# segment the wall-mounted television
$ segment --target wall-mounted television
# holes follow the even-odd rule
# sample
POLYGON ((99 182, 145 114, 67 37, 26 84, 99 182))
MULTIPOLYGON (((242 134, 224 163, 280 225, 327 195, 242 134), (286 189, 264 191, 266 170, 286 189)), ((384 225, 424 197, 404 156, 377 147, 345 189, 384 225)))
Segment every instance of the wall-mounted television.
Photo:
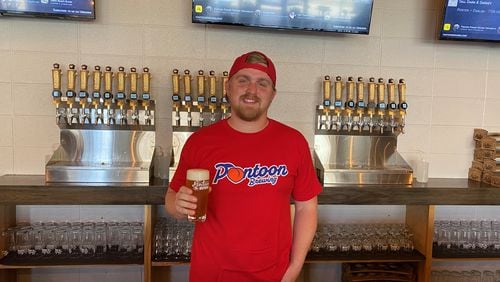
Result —
POLYGON ((19 16, 42 17, 77 20, 91 20, 95 19, 95 9, 94 0, 0 0, 0 15, 7 16, 19 16))
POLYGON ((444 14, 440 32, 440 39, 465 40, 500 41, 500 0, 445 0, 444 14))
POLYGON ((369 33, 373 4, 373 0, 192 0, 192 23, 239 25, 244 26, 268 28, 332 32, 365 34, 369 33))

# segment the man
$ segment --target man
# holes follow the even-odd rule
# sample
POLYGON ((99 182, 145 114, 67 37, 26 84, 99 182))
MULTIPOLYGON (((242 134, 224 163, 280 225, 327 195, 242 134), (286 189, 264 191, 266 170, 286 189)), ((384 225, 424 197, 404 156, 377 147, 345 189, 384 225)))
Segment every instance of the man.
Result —
POLYGON ((307 142, 299 132, 267 117, 268 109, 276 93, 276 72, 273 62, 262 53, 255 51, 238 57, 231 68, 226 86, 231 112, 231 117, 193 133, 184 146, 178 166, 166 195, 165 205, 169 214, 181 219, 194 214, 196 199, 189 188, 185 187, 187 168, 202 168, 210 170, 211 188, 208 201, 207 219, 204 223, 196 223, 193 242, 190 273, 190 282, 222 281, 226 282, 285 281, 295 281, 299 275, 316 229, 317 221, 317 196, 322 188, 316 176, 307 142), (294 198, 295 206, 294 220, 292 229, 290 207, 290 197, 294 198))

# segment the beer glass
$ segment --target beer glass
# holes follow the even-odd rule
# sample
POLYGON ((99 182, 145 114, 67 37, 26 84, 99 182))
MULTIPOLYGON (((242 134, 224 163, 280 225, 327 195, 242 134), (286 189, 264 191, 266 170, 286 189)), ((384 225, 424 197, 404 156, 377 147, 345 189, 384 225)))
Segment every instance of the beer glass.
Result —
POLYGON ((188 219, 193 222, 199 221, 203 223, 206 219, 206 214, 208 198, 209 186, 209 171, 205 169, 189 169, 187 172, 186 186, 192 190, 194 195, 197 199, 197 205, 194 216, 188 215, 188 219))

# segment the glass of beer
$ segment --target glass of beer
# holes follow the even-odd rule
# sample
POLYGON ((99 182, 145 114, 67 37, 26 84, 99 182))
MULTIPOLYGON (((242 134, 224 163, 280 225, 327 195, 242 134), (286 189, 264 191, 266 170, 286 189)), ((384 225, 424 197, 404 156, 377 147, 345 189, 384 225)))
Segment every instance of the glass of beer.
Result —
POLYGON ((186 186, 192 190, 194 195, 197 199, 196 207, 194 216, 188 215, 188 220, 193 222, 197 221, 204 222, 206 219, 206 214, 208 198, 209 186, 209 171, 205 169, 188 169, 187 172, 186 186))

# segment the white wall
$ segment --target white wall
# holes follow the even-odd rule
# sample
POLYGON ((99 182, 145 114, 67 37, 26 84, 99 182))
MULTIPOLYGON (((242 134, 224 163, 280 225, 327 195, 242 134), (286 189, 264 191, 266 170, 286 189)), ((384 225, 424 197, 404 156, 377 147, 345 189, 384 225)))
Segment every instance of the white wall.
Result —
MULTIPOLYGON (((97 20, 90 22, 81 22, 3 17, 0 22, 0 174, 44 174, 44 163, 59 143, 59 130, 55 124, 54 109, 50 96, 52 63, 57 62, 66 68, 69 63, 119 67, 149 67, 153 75, 152 94, 158 102, 157 143, 168 148, 170 140, 170 74, 173 68, 196 70, 200 69, 222 71, 228 69, 234 57, 249 50, 262 50, 275 61, 278 73, 278 94, 270 112, 271 116, 299 129, 308 139, 312 148, 314 108, 320 101, 322 76, 326 75, 405 78, 407 82, 409 106, 406 133, 399 138, 399 150, 412 165, 418 157, 418 151, 424 152, 425 158, 430 161, 430 177, 466 177, 473 150, 472 131, 476 126, 495 131, 500 130, 500 94, 498 90, 500 79, 500 48, 494 43, 448 42, 435 40, 441 14, 441 5, 432 0, 375 0, 370 36, 323 33, 308 33, 264 30, 192 24, 190 17, 191 0, 96 0, 97 20)), ((142 209, 135 207, 100 207, 96 209, 83 206, 20 206, 18 210, 18 220, 46 220, 64 217, 72 219, 142 218, 142 209)), ((343 221, 354 220, 358 214, 363 222, 368 216, 381 220, 402 220, 405 208, 388 206, 384 207, 322 207, 321 213, 324 220, 343 221)), ((56 272, 38 271, 32 281, 102 281, 103 272, 77 271, 56 272)), ((107 281, 135 281, 141 275, 116 275, 112 273, 106 276, 107 281)))

